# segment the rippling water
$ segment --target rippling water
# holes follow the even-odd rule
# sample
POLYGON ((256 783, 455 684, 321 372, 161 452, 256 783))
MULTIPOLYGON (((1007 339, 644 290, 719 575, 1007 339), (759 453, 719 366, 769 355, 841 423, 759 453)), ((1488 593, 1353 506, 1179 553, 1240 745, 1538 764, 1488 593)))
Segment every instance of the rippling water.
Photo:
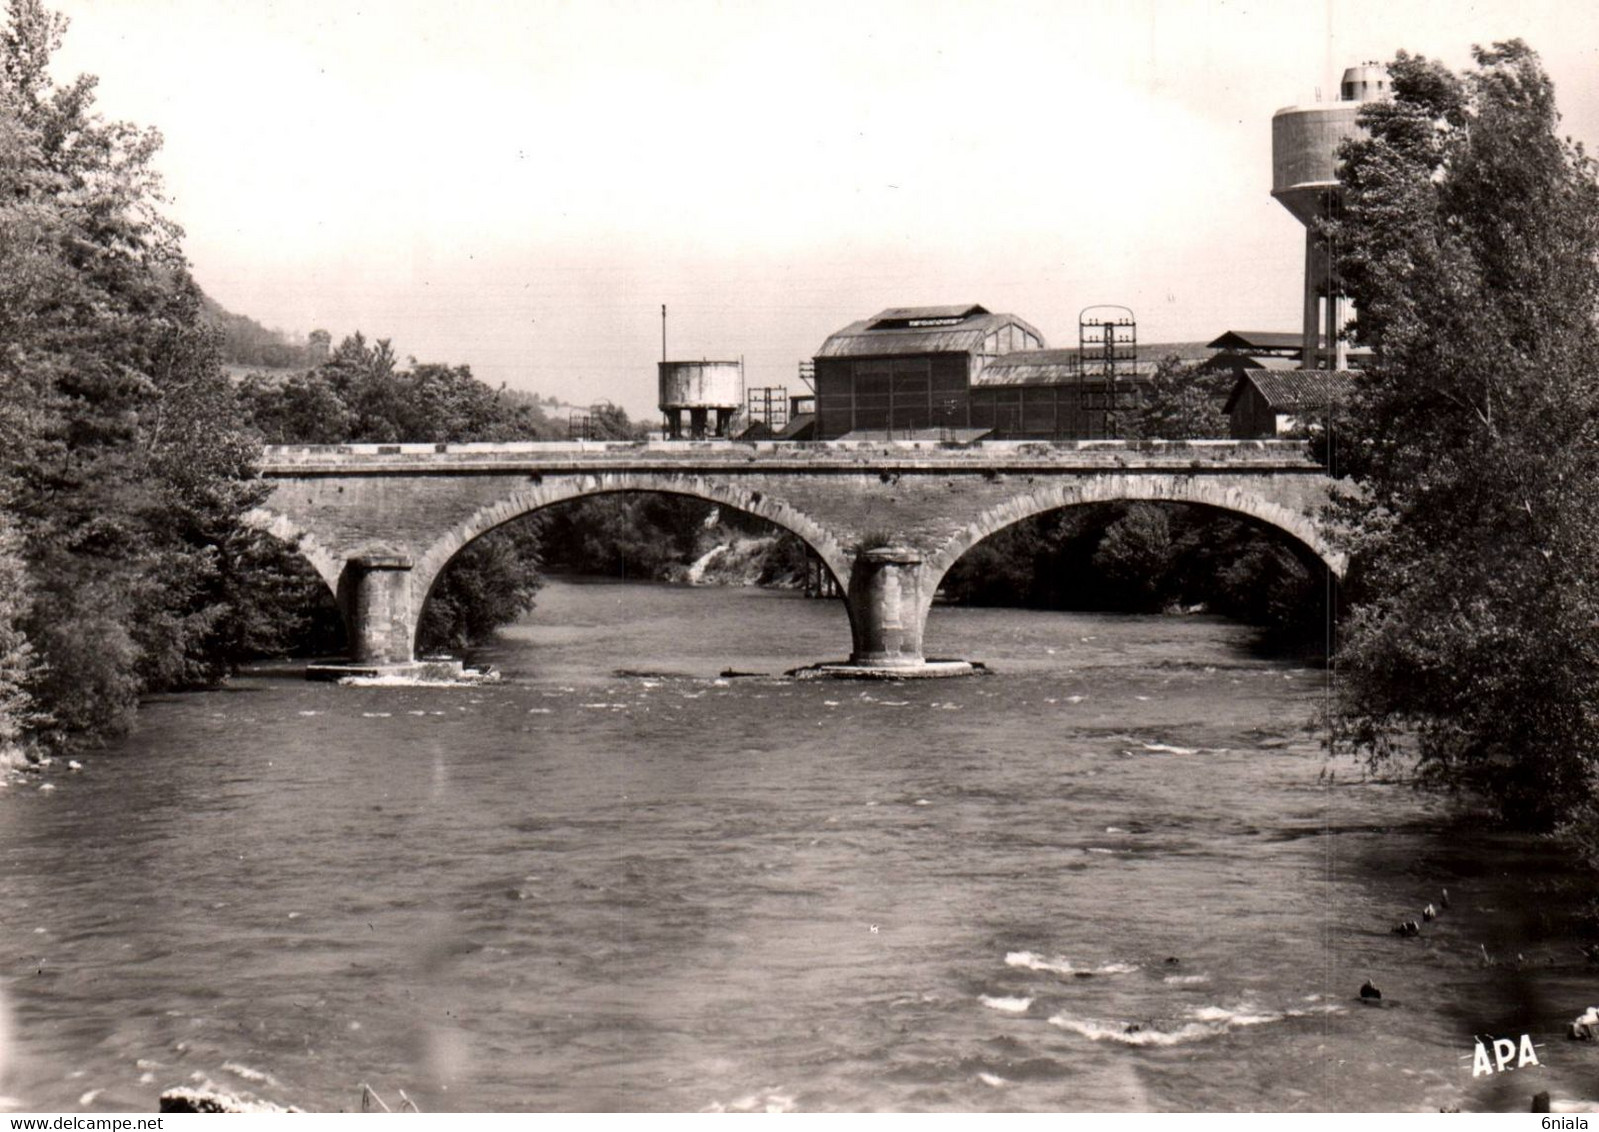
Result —
POLYGON ((1460 839, 1432 802, 1329 763, 1306 727, 1327 687, 1327 673, 1250 654, 1248 630, 1217 620, 938 609, 928 632, 929 653, 987 660, 998 676, 897 686, 783 680, 782 670, 848 651, 842 605, 759 591, 556 584, 492 654, 506 681, 483 687, 338 688, 263 670, 222 691, 153 702, 133 738, 66 770, 0 788, 0 970, 11 1009, 11 1068, 0 1092, 33 1109, 152 1109, 161 1088, 198 1079, 313 1109, 357 1107, 361 1081, 430 1109, 1418 1109, 1525 1106, 1533 1091, 1591 1095, 1599 1051, 1562 1040, 1565 1023, 1599 994, 1570 941, 1541 940, 1516 909, 1556 865, 1531 845, 1460 839), (1532 1031, 1545 1064, 1473 1081, 1472 1034, 1532 1031), (1388 934, 1447 886, 1454 906, 1418 940, 1388 934), (1386 1008, 1363 1008, 1355 993, 1367 977, 1384 989, 1386 1008))

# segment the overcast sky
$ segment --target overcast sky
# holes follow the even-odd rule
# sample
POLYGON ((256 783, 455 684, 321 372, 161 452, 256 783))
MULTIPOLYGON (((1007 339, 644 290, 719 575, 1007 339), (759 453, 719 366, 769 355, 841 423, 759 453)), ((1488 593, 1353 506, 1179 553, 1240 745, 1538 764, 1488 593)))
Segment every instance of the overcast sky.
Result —
POLYGON ((72 19, 57 75, 98 74, 102 112, 162 130, 161 166, 199 283, 227 308, 296 334, 318 328, 392 338, 401 356, 470 366, 480 378, 585 403, 604 397, 651 415, 664 302, 672 357, 746 358, 749 385, 786 384, 832 330, 886 306, 977 302, 1030 319, 1054 346, 1075 346, 1077 311, 1092 302, 1130 305, 1145 342, 1207 339, 1228 328, 1293 330, 1298 322, 1302 229, 1270 196, 1270 114, 1279 107, 1334 96, 1343 66, 1407 49, 1463 66, 1471 43, 1522 36, 1544 55, 1572 136, 1599 143, 1599 7, 1563 0, 1469 3, 1420 0, 1149 0, 1111 3, 949 2, 640 3, 485 0, 54 0, 72 19))

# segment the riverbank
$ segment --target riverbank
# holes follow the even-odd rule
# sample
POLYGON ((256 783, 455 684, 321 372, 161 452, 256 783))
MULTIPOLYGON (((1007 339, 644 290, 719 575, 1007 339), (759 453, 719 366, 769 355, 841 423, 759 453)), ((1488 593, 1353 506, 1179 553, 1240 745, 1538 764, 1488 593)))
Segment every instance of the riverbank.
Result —
POLYGON ((698 555, 687 564, 672 567, 663 580, 697 586, 757 586, 786 590, 798 589, 804 585, 803 561, 791 538, 778 534, 754 535, 734 533, 719 529, 701 542, 698 555))

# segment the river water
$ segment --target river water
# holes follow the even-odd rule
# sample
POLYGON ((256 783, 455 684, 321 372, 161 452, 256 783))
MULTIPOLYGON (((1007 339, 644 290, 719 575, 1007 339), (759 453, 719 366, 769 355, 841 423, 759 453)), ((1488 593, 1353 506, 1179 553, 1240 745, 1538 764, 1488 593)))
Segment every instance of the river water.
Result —
POLYGON ((221 691, 153 701, 129 741, 0 788, 1 1092, 30 1110, 153 1110, 161 1088, 200 1081, 315 1110, 358 1107, 364 1081, 393 1103, 402 1089, 426 1110, 1085 1110, 1514 1108, 1548 1088, 1558 1104, 1594 1097, 1599 1049, 1564 1040, 1565 1024, 1599 995, 1571 940, 1541 934, 1535 908, 1561 864, 1535 844, 1464 836, 1438 803, 1328 760, 1307 727, 1329 686, 1326 671, 1251 653, 1249 630, 1220 620, 936 609, 928 633, 929 654, 986 660, 995 676, 901 685, 792 681, 777 673, 848 651, 842 604, 754 590, 554 583, 490 656, 506 679, 484 687, 341 687, 303 682, 293 669, 262 669, 221 691), (1531 1035, 1540 1063, 1472 1077, 1473 1035, 1531 1035), (1448 886, 1452 905, 1415 940, 1389 934, 1448 886), (1383 1007, 1362 1006, 1356 993, 1368 977, 1384 991, 1383 1007), (719 679, 724 668, 772 675, 719 679))

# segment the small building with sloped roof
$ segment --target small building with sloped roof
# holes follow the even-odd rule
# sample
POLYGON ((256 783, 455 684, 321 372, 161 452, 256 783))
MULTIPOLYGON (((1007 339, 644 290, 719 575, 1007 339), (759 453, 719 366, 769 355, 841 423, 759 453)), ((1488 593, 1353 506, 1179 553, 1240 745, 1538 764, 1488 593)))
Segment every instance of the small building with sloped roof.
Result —
POLYGON ((1269 356, 1288 357, 1300 362, 1303 349, 1303 335, 1298 332, 1228 330, 1207 344, 1210 349, 1221 350, 1252 357, 1269 356))
POLYGON ((1354 391, 1354 376, 1350 371, 1252 369, 1241 372, 1225 406, 1230 422, 1230 435, 1236 439, 1270 438, 1286 435, 1325 416, 1330 406, 1349 397, 1354 391))

